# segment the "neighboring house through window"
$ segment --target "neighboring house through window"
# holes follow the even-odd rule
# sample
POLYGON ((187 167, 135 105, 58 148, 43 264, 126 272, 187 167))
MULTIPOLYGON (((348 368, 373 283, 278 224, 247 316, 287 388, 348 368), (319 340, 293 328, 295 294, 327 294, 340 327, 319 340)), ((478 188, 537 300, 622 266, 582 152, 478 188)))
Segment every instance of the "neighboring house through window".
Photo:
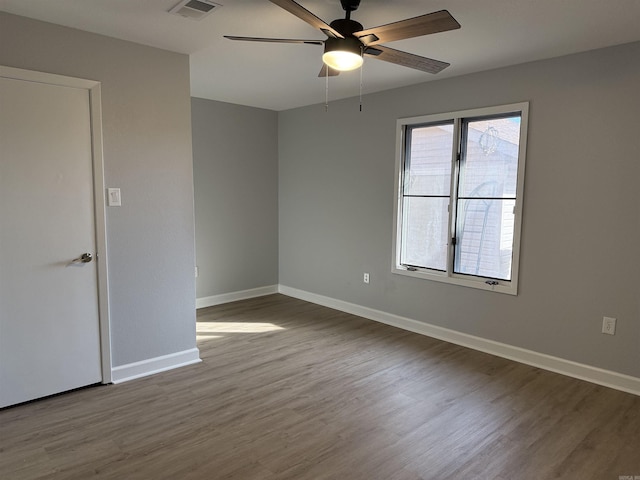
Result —
POLYGON ((397 122, 396 198, 393 273, 513 294, 517 294, 517 283, 528 111, 528 102, 496 107, 402 119, 397 122))

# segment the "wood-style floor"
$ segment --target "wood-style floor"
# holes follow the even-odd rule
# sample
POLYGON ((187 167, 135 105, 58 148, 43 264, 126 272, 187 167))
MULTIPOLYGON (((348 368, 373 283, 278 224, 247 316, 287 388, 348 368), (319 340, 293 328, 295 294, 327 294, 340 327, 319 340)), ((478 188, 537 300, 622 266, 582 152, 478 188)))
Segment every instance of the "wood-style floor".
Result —
POLYGON ((51 479, 107 479, 374 480, 497 480, 557 479, 604 480, 640 476, 640 397, 591 384, 453 345, 283 296, 274 295, 200 310, 198 314, 198 342, 203 362, 127 383, 85 389, 0 411, 0 478, 4 480, 51 479))

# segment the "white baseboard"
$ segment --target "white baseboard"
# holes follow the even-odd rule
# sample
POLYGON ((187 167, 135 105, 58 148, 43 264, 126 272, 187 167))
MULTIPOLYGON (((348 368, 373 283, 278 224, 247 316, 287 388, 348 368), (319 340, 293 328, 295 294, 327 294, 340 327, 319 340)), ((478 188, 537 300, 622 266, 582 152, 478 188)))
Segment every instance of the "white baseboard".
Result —
POLYGON ((240 291, 222 294, 206 297, 196 299, 196 309, 227 303, 235 301, 247 299, 278 293, 278 285, 271 285, 262 287, 240 291))
POLYGON ((128 364, 112 368, 112 381, 114 384, 121 383, 157 373, 188 365, 200 362, 199 351, 197 347, 192 349, 183 351, 128 364))
POLYGON ((525 349, 452 330, 362 306, 286 286, 281 284, 278 291, 282 294, 393 326, 406 330, 452 343, 536 367, 633 394, 640 395, 640 378, 635 377, 575 362, 525 349))

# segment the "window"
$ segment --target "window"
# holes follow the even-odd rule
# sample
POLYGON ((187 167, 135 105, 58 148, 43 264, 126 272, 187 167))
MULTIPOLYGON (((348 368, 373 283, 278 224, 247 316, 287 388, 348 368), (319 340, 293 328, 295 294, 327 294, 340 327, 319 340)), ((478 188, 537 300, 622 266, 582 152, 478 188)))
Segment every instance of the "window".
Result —
POLYGON ((517 294, 517 280, 528 108, 528 102, 475 110, 402 119, 398 121, 396 180, 397 202, 395 213, 394 258, 393 272, 416 277, 512 294, 517 294))

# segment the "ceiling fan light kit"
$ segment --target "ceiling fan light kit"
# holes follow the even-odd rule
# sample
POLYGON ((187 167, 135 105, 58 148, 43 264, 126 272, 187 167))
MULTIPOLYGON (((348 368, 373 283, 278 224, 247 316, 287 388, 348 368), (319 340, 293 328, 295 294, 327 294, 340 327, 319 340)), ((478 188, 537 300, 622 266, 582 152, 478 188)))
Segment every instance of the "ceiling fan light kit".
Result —
POLYGON ((356 38, 350 37, 344 38, 328 38, 325 42, 325 52, 322 57, 323 62, 331 68, 340 71, 347 71, 356 69, 362 66, 363 62, 362 53, 363 53, 362 44, 356 38))
POLYGON ((351 19, 351 13, 359 7, 360 0, 339 0, 346 15, 344 19, 337 19, 328 24, 293 0, 269 0, 280 7, 321 31, 327 36, 326 40, 277 39, 271 38, 228 36, 224 37, 233 40, 277 43, 324 44, 323 67, 318 76, 335 76, 341 71, 355 70, 362 65, 364 54, 383 61, 435 74, 450 65, 448 63, 385 47, 379 43, 411 38, 460 28, 460 24, 454 19, 448 11, 443 10, 364 30, 361 24, 351 19))

